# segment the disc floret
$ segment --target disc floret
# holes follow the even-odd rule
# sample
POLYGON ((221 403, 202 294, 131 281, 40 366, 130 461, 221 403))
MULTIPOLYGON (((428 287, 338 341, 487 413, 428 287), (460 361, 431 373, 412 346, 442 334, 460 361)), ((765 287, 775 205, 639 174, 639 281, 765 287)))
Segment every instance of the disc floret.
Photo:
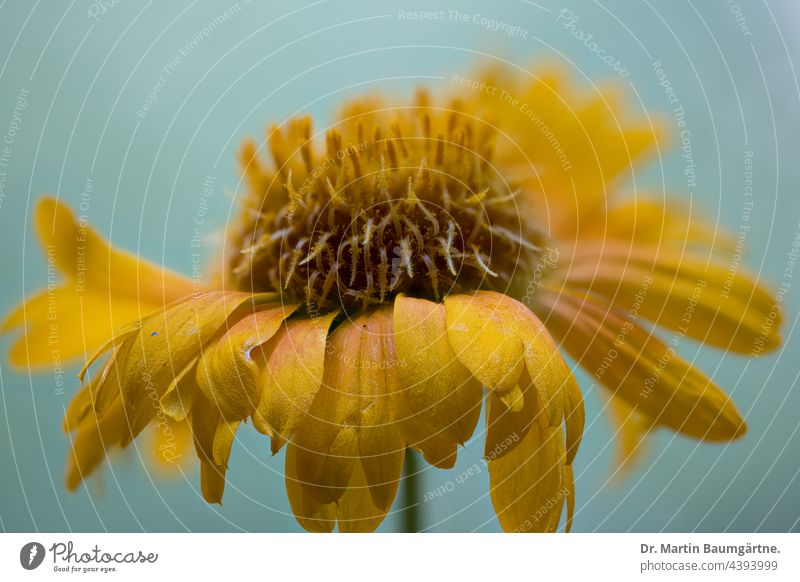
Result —
POLYGON ((286 129, 272 128, 268 139, 274 170, 262 167, 253 142, 246 144, 241 156, 250 187, 244 224, 237 234, 229 266, 238 288, 250 291, 277 290, 323 309, 341 306, 351 310, 389 301, 400 292, 439 300, 451 292, 483 288, 502 289, 509 285, 516 271, 533 265, 540 246, 538 233, 525 224, 515 194, 491 164, 493 133, 490 126, 453 110, 434 110, 422 104, 399 111, 355 106, 343 123, 326 133, 323 153, 314 152, 310 119, 292 120, 286 129))

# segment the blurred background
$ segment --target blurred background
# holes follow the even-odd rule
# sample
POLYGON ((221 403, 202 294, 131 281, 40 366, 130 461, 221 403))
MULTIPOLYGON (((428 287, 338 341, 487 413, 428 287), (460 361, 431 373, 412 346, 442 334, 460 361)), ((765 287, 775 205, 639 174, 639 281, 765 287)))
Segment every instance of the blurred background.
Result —
MULTIPOLYGON (((795 66, 800 56, 800 2, 790 1, 583 0, 424 1, 280 0, 275 2, 78 0, 55 3, 7 0, 0 3, 0 162, 0 311, 5 312, 48 282, 46 263, 31 231, 30 213, 38 196, 55 192, 76 209, 89 183, 88 220, 115 244, 189 275, 192 269, 191 243, 194 218, 207 202, 203 258, 211 258, 219 241, 215 235, 235 212, 239 175, 234 154, 245 136, 263 140, 265 125, 298 113, 313 114, 317 128, 324 127, 343 98, 376 90, 406 98, 419 85, 452 94, 454 74, 468 76, 477 61, 500 59, 534 71, 540 63, 560 62, 590 92, 594 82, 615 80, 628 95, 633 114, 660 115, 673 128, 672 106, 653 65, 659 61, 686 112, 697 170, 697 185, 689 191, 677 142, 635 178, 638 188, 685 198, 721 226, 738 233, 745 202, 745 152, 752 151, 753 207, 743 262, 771 282, 790 285, 784 298, 786 343, 781 352, 750 360, 684 344, 681 351, 731 394, 750 425, 747 437, 730 445, 705 445, 661 431, 650 440, 649 459, 624 481, 612 478, 612 433, 591 377, 578 373, 587 401, 587 427, 576 465, 577 498, 575 531, 784 531, 800 529, 800 459, 797 316, 800 285, 785 274, 794 239, 800 234, 800 87, 795 66), (405 15, 416 10, 443 11, 443 19, 419 21, 405 15), (592 41, 618 64, 609 67, 592 48, 592 41), (214 195, 202 196, 210 177, 214 195)), ((0 528, 7 531, 298 531, 283 486, 283 454, 270 458, 267 441, 249 426, 237 434, 223 507, 209 506, 201 499, 196 465, 168 480, 149 472, 134 447, 88 486, 69 495, 62 482, 69 442, 60 427, 65 405, 78 386, 71 366, 60 395, 54 373, 33 374, 9 368, 5 354, 0 360, 0 463, 3 476, 0 528)), ((423 523, 430 531, 499 531, 488 495, 488 473, 483 469, 466 478, 458 476, 481 464, 482 439, 478 430, 451 472, 427 467, 422 474, 422 492, 446 491, 421 505, 423 523)), ((396 531, 399 519, 391 513, 379 531, 396 531)), ((1 337, 0 348, 6 354, 11 338, 1 337)))

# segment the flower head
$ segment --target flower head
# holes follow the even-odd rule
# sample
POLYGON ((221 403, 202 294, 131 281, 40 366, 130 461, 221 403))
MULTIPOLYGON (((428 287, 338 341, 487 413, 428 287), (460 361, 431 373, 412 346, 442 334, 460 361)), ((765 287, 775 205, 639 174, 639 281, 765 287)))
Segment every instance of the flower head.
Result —
MULTIPOLYGON (((297 521, 309 531, 371 531, 378 526, 394 502, 407 449, 417 450, 435 467, 452 468, 458 450, 474 433, 483 407, 491 497, 500 524, 506 531, 555 531, 566 506, 568 529, 574 506, 573 465, 584 427, 583 397, 559 346, 605 385, 621 425, 622 459, 632 458, 644 432, 658 425, 703 440, 730 440, 743 434, 746 424, 727 395, 639 322, 645 319, 688 337, 742 353, 777 346, 778 319, 765 328, 772 304, 768 295, 749 274, 727 278, 720 254, 725 247, 679 207, 654 200, 624 200, 615 192, 619 181, 663 133, 653 124, 616 119, 617 100, 606 94, 588 100, 575 93, 557 71, 528 82, 499 69, 483 72, 486 85, 501 84, 518 97, 503 99, 479 90, 438 104, 423 91, 407 106, 390 106, 375 98, 357 100, 344 107, 333 127, 316 136, 307 117, 270 129, 264 149, 247 141, 239 155, 247 185, 239 220, 231 226, 218 285, 198 291, 185 279, 114 250, 94 234, 87 249, 96 262, 86 287, 64 286, 58 301, 82 306, 88 297, 103 297, 110 316, 93 324, 90 347, 97 348, 80 374, 84 384, 67 411, 66 428, 75 436, 66 483, 73 489, 100 464, 110 449, 126 446, 148 427, 155 427, 159 448, 168 434, 191 434, 200 463, 200 489, 208 502, 222 501, 232 442, 245 421, 269 437, 273 454, 286 446, 286 490, 297 521), (128 284, 112 284, 112 273, 126 273, 128 284)), ((66 208, 49 200, 40 205, 38 219, 43 238, 58 245, 61 271, 74 278, 78 227, 66 208)), ((35 342, 46 301, 37 295, 7 318, 6 329, 26 324, 26 337, 11 350, 16 363, 26 363, 20 346, 35 342)))
POLYGON ((228 281, 239 289, 277 291, 322 310, 340 306, 351 313, 390 301, 401 292, 438 301, 449 294, 486 288, 505 291, 518 271, 528 272, 535 267, 542 237, 514 199, 515 194, 493 163, 494 127, 459 109, 457 103, 450 108, 429 107, 427 94, 420 92, 415 103, 407 108, 389 108, 375 101, 355 102, 344 111, 342 120, 325 133, 325 149, 315 153, 310 118, 290 121, 287 128, 274 127, 267 138, 274 168, 261 164, 254 142, 245 143, 241 156, 249 188, 243 217, 232 242, 228 281))

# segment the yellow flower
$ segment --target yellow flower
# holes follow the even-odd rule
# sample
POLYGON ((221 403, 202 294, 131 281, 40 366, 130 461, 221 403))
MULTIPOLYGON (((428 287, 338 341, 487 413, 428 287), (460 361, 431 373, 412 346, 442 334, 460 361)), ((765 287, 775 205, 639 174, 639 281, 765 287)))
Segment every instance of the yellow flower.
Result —
POLYGON ((739 262, 739 251, 731 237, 674 197, 651 194, 622 197, 620 188, 647 155, 663 149, 664 128, 660 122, 649 118, 630 120, 629 105, 621 99, 616 87, 604 87, 590 97, 579 94, 560 70, 546 70, 527 82, 499 68, 483 71, 486 85, 502 87, 519 101, 518 105, 481 91, 478 96, 483 111, 489 111, 500 127, 519 128, 497 154, 511 169, 507 175, 518 182, 537 208, 536 215, 549 217, 548 231, 558 258, 552 271, 544 274, 538 284, 528 287, 524 301, 540 316, 559 344, 608 391, 608 410, 619 429, 619 464, 627 465, 641 455, 642 436, 653 427, 662 426, 697 439, 722 442, 744 435, 747 425, 724 391, 677 354, 676 348, 685 337, 737 354, 755 357, 779 347, 782 312, 774 297, 739 262), (665 341, 654 334, 649 323, 669 331, 665 341))
MULTIPOLYGON (((286 445, 286 490, 298 523, 312 531, 372 531, 380 524, 395 499, 407 447, 418 451, 435 467, 452 468, 458 447, 474 434, 482 406, 491 500, 505 531, 555 531, 566 505, 568 530, 574 506, 573 463, 585 424, 582 397, 558 344, 606 385, 622 426, 623 458, 632 455, 644 431, 659 425, 700 439, 729 440, 744 433, 744 420, 723 392, 638 322, 644 318, 684 336, 743 353, 777 347, 778 319, 765 327, 773 302, 753 278, 737 271, 732 280, 720 254, 702 254, 717 242, 681 209, 651 200, 624 201, 615 194, 615 182, 657 141, 658 129, 614 117, 618 103, 605 94, 585 101, 555 72, 531 82, 492 69, 483 74, 485 86, 503 86, 512 99, 478 89, 436 106, 424 91, 408 106, 390 106, 373 97, 348 103, 322 140, 304 117, 268 131, 269 163, 254 142, 245 143, 240 156, 247 185, 241 216, 231 227, 216 288, 193 289, 190 281, 107 247, 93 232, 85 288, 73 284, 82 233, 65 207, 46 200, 36 217, 42 240, 57 247, 61 270, 71 278, 56 294, 56 318, 62 318, 61 305, 75 305, 76 330, 91 291, 91 310, 109 313, 88 325, 97 348, 80 374, 87 380, 67 411, 66 426, 75 435, 66 483, 73 490, 115 447, 125 447, 148 426, 176 434, 192 434, 200 466, 200 486, 207 501, 221 503, 232 442, 243 421, 270 437, 273 454, 286 445)), ((4 329, 25 325, 26 334, 11 350, 18 365, 49 363, 43 342, 49 297, 44 291, 9 316, 4 329)))

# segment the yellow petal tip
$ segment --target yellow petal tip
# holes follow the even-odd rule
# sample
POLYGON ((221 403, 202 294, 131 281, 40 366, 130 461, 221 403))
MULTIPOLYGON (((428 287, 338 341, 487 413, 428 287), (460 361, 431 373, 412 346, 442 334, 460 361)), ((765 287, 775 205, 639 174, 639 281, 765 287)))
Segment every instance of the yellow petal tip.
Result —
POLYGON ((505 406, 515 413, 519 412, 523 409, 524 403, 524 397, 521 388, 516 384, 511 390, 503 393, 498 393, 498 396, 505 406))

